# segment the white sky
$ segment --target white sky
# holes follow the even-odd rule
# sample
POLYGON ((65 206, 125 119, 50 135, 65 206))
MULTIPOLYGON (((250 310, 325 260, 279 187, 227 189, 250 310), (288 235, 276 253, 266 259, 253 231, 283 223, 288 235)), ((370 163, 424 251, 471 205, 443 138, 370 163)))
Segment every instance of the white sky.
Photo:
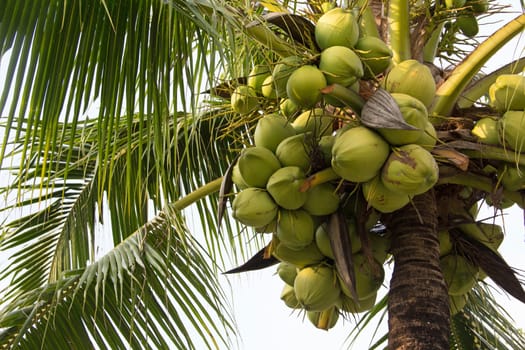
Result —
MULTIPOLYGON (((346 348, 345 343, 348 334, 355 324, 353 321, 340 319, 336 327, 328 331, 316 330, 307 319, 303 320, 302 315, 286 307, 279 297, 284 283, 275 275, 275 267, 271 267, 265 270, 226 277, 220 277, 226 287, 231 286, 233 303, 237 324, 240 332, 239 349, 246 350, 264 350, 299 349, 303 350, 334 349, 346 348)), ((525 271, 525 261, 522 256, 525 249, 525 237, 523 213, 518 207, 512 207, 504 218, 506 225, 506 237, 501 247, 500 251, 510 265, 525 271)), ((514 319, 518 327, 525 329, 525 305, 514 300, 503 293, 497 298, 514 319)), ((523 56, 523 41, 506 46, 503 52, 489 62, 489 71, 507 62, 512 58, 523 56)), ((358 350, 367 348, 375 325, 370 325, 367 333, 360 337, 359 342, 352 348, 358 350)), ((489 34, 501 26, 502 22, 495 21, 492 16, 490 25, 481 26, 481 31, 489 34)), ((512 5, 514 11, 521 11, 520 0, 513 0, 507 3, 512 5)), ((0 85, 5 80, 5 59, 0 67, 0 85)), ((387 330, 384 323, 377 334, 382 335, 387 330)), ((500 17, 509 19, 515 17, 508 14, 502 14, 500 17)))

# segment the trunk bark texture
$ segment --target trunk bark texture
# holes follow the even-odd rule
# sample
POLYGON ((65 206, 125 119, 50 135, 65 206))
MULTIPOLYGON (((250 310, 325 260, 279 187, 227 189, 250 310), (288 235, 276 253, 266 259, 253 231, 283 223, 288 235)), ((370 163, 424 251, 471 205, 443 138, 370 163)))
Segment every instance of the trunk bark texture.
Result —
POLYGON ((398 350, 428 350, 448 350, 450 329, 449 299, 446 285, 439 264, 439 243, 437 233, 437 215, 435 195, 433 190, 414 198, 412 203, 394 213, 388 221, 388 227, 392 232, 392 245, 391 250, 395 263, 390 286, 388 305, 389 321, 389 327, 388 348, 398 350))

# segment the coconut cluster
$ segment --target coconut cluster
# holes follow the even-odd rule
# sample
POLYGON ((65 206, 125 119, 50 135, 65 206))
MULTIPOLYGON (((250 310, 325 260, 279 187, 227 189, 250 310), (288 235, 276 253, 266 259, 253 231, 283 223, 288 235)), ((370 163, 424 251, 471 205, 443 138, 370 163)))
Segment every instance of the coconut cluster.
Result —
MULTIPOLYGON (((428 66, 412 59, 393 64, 391 49, 379 37, 367 30, 359 11, 326 6, 326 11, 315 22, 315 43, 319 50, 315 55, 281 57, 274 62, 254 65, 247 77, 246 84, 237 86, 232 92, 230 100, 232 110, 243 118, 257 119, 255 128, 249 130, 249 143, 242 149, 231 173, 231 179, 235 186, 231 198, 232 217, 240 223, 271 238, 268 252, 280 261, 277 272, 284 283, 281 298, 288 307, 305 312, 314 326, 324 329, 333 327, 341 314, 364 312, 372 308, 384 279, 383 263, 389 258, 390 238, 374 228, 381 226, 381 217, 410 204, 412 198, 436 186, 439 176, 438 164, 432 152, 437 143, 437 132, 428 112, 436 92, 436 83, 428 66), (365 100, 381 87, 398 108, 406 129, 379 124, 373 127, 362 121, 349 100, 339 100, 328 92, 334 86, 343 87, 345 92, 365 100), (356 280, 355 292, 348 289, 337 272, 331 237, 337 233, 330 231, 329 220, 335 212, 344 214, 356 280), (366 210, 368 217, 365 225, 359 219, 363 212, 359 208, 366 210), (363 246, 363 232, 366 236, 366 250, 363 246)), ((504 114, 496 120, 489 118, 478 121, 472 132, 482 142, 506 146, 518 152, 522 147, 523 111, 515 111, 525 99, 525 83, 522 76, 502 76, 491 89, 491 99, 495 108, 504 114)), ((451 232, 442 231, 440 237, 442 267, 455 311, 460 310, 466 294, 483 275, 482 271, 452 249, 451 232)), ((476 224, 455 228, 496 250, 502 239, 500 228, 494 225, 487 227, 476 224)), ((503 171, 495 169, 504 186, 520 190, 525 182, 513 183, 515 168, 509 167, 503 171)))

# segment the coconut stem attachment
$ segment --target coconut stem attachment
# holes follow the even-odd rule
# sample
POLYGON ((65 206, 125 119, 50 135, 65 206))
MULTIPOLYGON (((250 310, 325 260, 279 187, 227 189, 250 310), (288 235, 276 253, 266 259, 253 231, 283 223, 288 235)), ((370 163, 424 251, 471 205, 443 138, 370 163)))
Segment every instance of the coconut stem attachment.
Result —
POLYGON ((337 100, 350 107, 356 114, 360 115, 362 109, 365 103, 364 99, 356 92, 339 84, 335 83, 336 84, 329 85, 324 88, 320 90, 322 94, 328 95, 337 100))
POLYGON ((301 192, 305 192, 311 188, 324 183, 331 181, 340 179, 340 176, 335 173, 331 166, 318 172, 312 175, 306 179, 300 189, 301 192))

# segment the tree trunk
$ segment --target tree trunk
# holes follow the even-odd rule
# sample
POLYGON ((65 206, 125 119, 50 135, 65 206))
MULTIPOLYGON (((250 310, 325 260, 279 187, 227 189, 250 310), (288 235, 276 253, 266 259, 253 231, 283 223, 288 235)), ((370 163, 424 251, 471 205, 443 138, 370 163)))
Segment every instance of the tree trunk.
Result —
POLYGON ((435 194, 432 190, 414 198, 412 203, 396 212, 388 222, 388 227, 392 232, 392 244, 391 251, 394 257, 395 264, 390 286, 388 305, 389 321, 389 327, 388 348, 398 350, 403 349, 418 350, 422 349, 449 350, 450 321, 448 292, 439 264, 439 243, 437 233, 437 215, 435 194))

